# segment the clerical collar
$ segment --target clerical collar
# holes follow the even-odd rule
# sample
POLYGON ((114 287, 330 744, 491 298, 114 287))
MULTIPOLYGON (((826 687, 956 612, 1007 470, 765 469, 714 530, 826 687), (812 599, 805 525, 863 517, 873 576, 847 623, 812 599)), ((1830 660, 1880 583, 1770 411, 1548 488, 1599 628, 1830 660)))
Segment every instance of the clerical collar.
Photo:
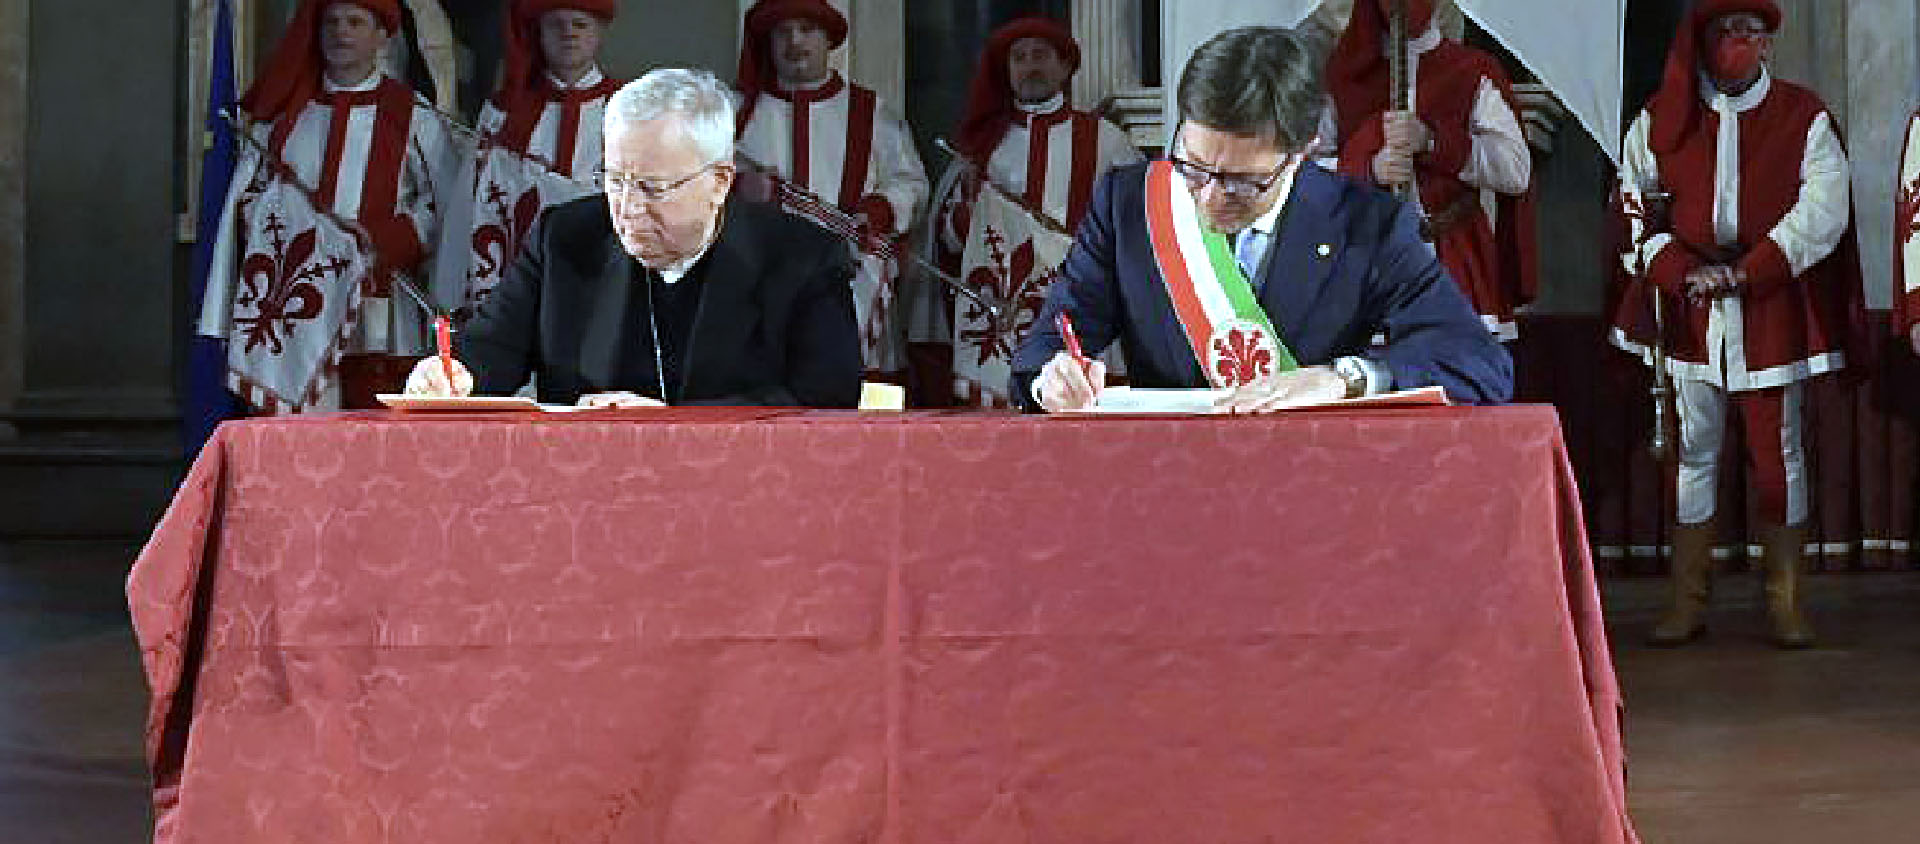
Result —
POLYGON ((1766 98, 1770 91, 1771 81, 1770 71, 1763 65, 1758 79, 1744 92, 1738 95, 1729 96, 1720 91, 1709 76, 1702 71, 1699 75, 1699 89, 1702 100, 1711 108, 1723 98, 1730 103, 1733 112, 1742 113, 1758 107, 1766 98))
POLYGON ((1015 105, 1018 110, 1028 115, 1036 116, 1050 114, 1058 111, 1066 106, 1066 97, 1064 92, 1058 92, 1047 100, 1032 104, 1015 101, 1015 105))
POLYGON ((564 81, 549 70, 547 76, 550 83, 557 89, 562 91, 573 90, 585 90, 600 84, 606 78, 596 63, 583 75, 578 82, 570 84, 564 81))
POLYGON ((357 83, 349 85, 336 85, 329 76, 322 74, 323 91, 327 93, 353 93, 373 91, 378 87, 386 76, 377 66, 366 78, 357 83))
POLYGON ((657 269, 664 283, 671 285, 676 283, 686 276, 704 257, 717 239, 717 235, 720 228, 720 220, 717 216, 710 224, 709 230, 701 247, 689 258, 672 266, 657 269))

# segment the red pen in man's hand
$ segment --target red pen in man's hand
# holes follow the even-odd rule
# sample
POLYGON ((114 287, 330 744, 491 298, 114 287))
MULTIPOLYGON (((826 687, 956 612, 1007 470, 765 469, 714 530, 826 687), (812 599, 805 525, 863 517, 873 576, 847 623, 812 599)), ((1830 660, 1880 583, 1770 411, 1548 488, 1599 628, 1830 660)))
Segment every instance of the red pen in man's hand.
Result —
POLYGON ((1070 317, 1065 310, 1058 312, 1056 319, 1056 325, 1065 345, 1067 351, 1091 381, 1092 375, 1092 364, 1085 354, 1070 317))
POLYGON ((434 324, 438 355, 441 361, 449 391, 457 393, 458 388, 456 383, 451 350, 451 321, 449 316, 443 314, 434 317, 434 324))

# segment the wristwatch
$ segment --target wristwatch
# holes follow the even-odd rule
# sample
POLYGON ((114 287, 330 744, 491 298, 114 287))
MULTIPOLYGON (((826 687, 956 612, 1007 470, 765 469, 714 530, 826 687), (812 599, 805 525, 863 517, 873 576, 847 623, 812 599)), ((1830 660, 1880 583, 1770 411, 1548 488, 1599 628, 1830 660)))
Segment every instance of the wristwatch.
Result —
POLYGON ((1333 366, 1334 372, 1345 382, 1345 398, 1357 398, 1367 394, 1370 380, 1370 374, 1366 365, 1360 358, 1353 356, 1342 356, 1334 361, 1333 366))

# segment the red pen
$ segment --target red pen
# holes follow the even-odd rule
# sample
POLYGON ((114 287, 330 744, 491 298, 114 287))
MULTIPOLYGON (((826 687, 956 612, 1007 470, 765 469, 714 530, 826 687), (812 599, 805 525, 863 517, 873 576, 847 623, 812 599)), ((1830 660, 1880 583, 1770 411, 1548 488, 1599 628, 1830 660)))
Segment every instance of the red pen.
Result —
POLYGON ((1057 314, 1056 324, 1068 352, 1090 379, 1092 374, 1091 362, 1086 356, 1069 315, 1063 310, 1057 314))
POLYGON ((449 316, 443 314, 434 317, 434 325, 438 352, 450 392, 457 393, 451 348, 451 324, 449 316))

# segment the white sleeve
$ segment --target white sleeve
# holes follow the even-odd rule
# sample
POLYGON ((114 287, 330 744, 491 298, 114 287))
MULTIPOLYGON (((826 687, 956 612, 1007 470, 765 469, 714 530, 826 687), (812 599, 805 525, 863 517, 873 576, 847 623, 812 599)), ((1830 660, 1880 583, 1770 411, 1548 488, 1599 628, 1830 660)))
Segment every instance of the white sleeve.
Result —
POLYGON ((895 212, 894 226, 896 235, 909 231, 928 197, 929 187, 923 166, 905 122, 885 109, 881 109, 876 120, 875 143, 872 178, 873 192, 886 198, 895 212))
POLYGON ((1516 115, 1493 81, 1482 77, 1471 114, 1469 128, 1472 139, 1471 150, 1460 177, 1465 183, 1510 195, 1523 193, 1531 181, 1531 151, 1516 115))
MULTIPOLYGON (((1619 190, 1629 218, 1631 243, 1638 243, 1646 223, 1636 215, 1636 209, 1643 208, 1642 192, 1659 189, 1661 182, 1657 161, 1650 148, 1651 118, 1644 110, 1632 124, 1623 143, 1619 190)), ((1651 236, 1640 254, 1649 267, 1655 258, 1673 239, 1671 234, 1662 233, 1651 236)), ((1629 251, 1622 254, 1622 262, 1629 273, 1636 270, 1634 255, 1629 251)))
POLYGON ((1782 250, 1793 276, 1797 277, 1832 253, 1847 229, 1851 206, 1849 165, 1844 151, 1833 129, 1830 116, 1824 112, 1810 125, 1805 144, 1800 171, 1801 187, 1798 200, 1767 236, 1782 250))

